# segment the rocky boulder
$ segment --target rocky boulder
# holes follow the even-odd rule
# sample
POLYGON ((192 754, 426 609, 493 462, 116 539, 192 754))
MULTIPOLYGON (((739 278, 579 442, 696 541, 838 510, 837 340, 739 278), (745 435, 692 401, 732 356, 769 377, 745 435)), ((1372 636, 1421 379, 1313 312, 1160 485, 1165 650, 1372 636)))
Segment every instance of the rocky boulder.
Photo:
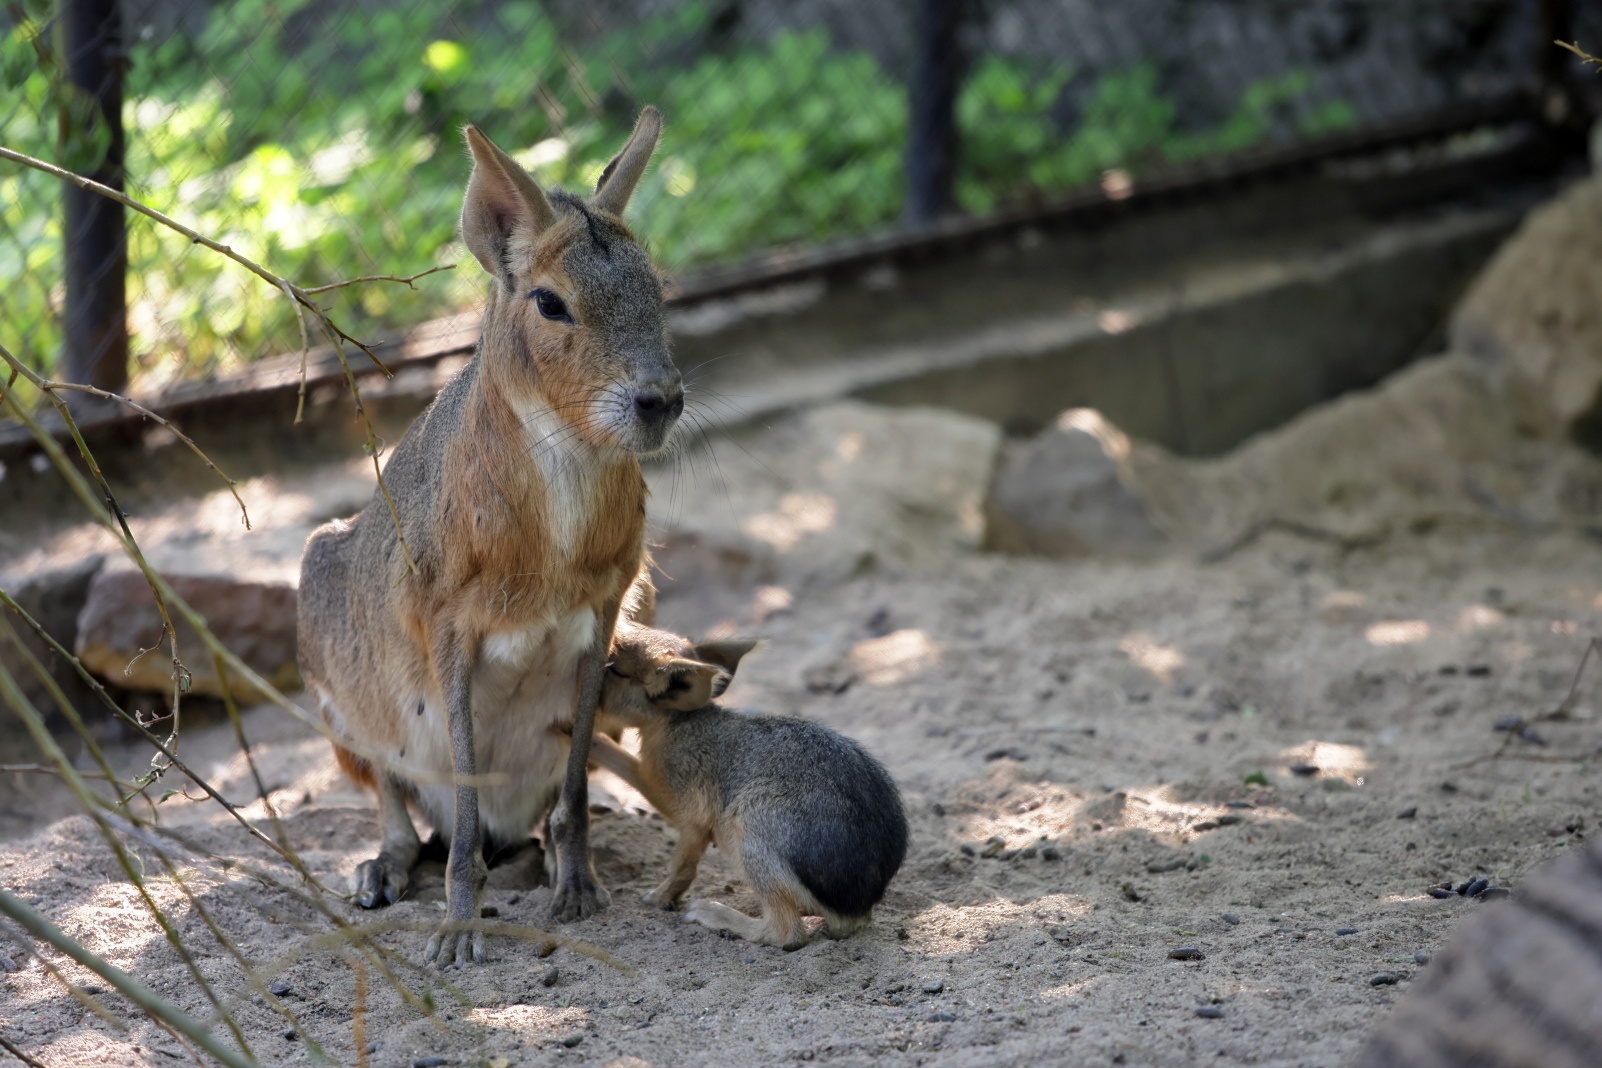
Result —
POLYGON ((1129 438, 1092 409, 1075 409, 1064 412, 1054 425, 1028 441, 1006 446, 987 505, 987 546, 1002 551, 1064 556, 1096 552, 1143 553, 1160 546, 1166 539, 1151 517, 1139 490, 1124 467, 1131 450, 1129 438))
MULTIPOLYGON (((103 569, 90 583, 86 602, 78 618, 75 652, 90 670, 122 689, 170 693, 173 670, 155 600, 142 574, 123 565, 103 569)), ((297 593, 292 584, 243 581, 214 576, 168 575, 175 592, 204 617, 213 633, 251 668, 280 691, 299 688, 296 636, 297 593)), ((190 626, 175 615, 181 661, 191 675, 190 693, 221 697, 225 691, 210 654, 190 626)), ((260 700, 260 691, 232 672, 227 680, 235 698, 241 702, 260 700)))
POLYGON ((1455 314, 1452 329, 1453 348, 1493 367, 1522 426, 1545 437, 1578 436, 1593 446, 1602 442, 1602 218, 1602 174, 1577 183, 1531 215, 1477 279, 1455 314))
MULTIPOLYGON (((11 579, 0 579, 0 587, 54 639, 69 651, 75 647, 79 615, 87 600, 92 580, 103 566, 104 558, 96 554, 77 562, 11 579)), ((0 615, 12 627, 28 651, 41 663, 75 709, 86 712, 95 701, 91 689, 65 657, 60 656, 20 616, 1 608, 0 615)), ((41 681, 23 654, 8 640, 0 640, 0 666, 13 676, 28 699, 53 728, 65 725, 58 707, 48 685, 41 681)))

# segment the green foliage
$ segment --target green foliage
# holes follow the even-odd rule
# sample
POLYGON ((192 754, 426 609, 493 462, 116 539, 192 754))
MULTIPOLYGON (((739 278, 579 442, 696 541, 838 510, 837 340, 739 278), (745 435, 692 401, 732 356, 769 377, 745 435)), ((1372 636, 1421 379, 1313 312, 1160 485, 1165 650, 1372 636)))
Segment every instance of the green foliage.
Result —
MULTIPOLYGON (((1048 112, 1073 72, 1063 67, 1032 76, 1014 61, 991 57, 980 63, 959 97, 958 114, 964 140, 957 194, 959 205, 971 212, 991 211, 999 202, 1090 184, 1107 170, 1120 169, 1134 174, 1159 163, 1176 163, 1240 150, 1262 141, 1310 88, 1310 79, 1303 71, 1257 82, 1246 89, 1234 113, 1216 128, 1187 134, 1177 129, 1175 103, 1159 93, 1156 67, 1148 63, 1102 77, 1095 87, 1078 127, 1070 133, 1060 132, 1048 112)), ((1354 125, 1357 117, 1348 104, 1334 100, 1294 120, 1294 127, 1305 136, 1324 134, 1354 125)))
MULTIPOLYGON (((460 271, 429 277, 414 290, 379 283, 341 290, 334 310, 359 333, 373 338, 477 301, 484 281, 454 233, 468 167, 458 131, 472 121, 526 165, 542 184, 587 190, 626 136, 639 103, 657 102, 669 120, 656 163, 637 191, 630 213, 664 265, 674 270, 743 256, 762 248, 855 234, 894 223, 902 208, 905 92, 866 55, 834 51, 821 31, 780 33, 762 45, 711 53, 696 39, 706 28, 706 8, 692 4, 576 51, 563 45, 554 26, 535 1, 379 5, 332 25, 309 0, 241 0, 218 8, 198 41, 176 39, 134 48, 125 112, 130 193, 306 286, 369 274, 409 275, 439 264, 461 263, 460 271), (671 57, 699 53, 689 67, 671 57)), ((1297 75, 1252 87, 1228 123, 1200 135, 1175 132, 1175 105, 1159 93, 1154 68, 1141 66, 1101 78, 1078 128, 1065 134, 1050 113, 1072 72, 1033 72, 1019 62, 992 58, 975 69, 958 102, 963 144, 958 197, 968 211, 1092 181, 1105 171, 1230 150, 1259 140, 1308 82, 1297 75)), ((298 333, 288 299, 164 229, 135 219, 130 228, 130 325, 146 381, 212 370, 293 346, 298 333)), ((54 363, 60 293, 59 189, 44 175, 0 169, 0 239, 20 252, 0 251, 0 320, 37 367, 54 363)), ((41 69, 23 23, 0 42, 0 76, 21 105, 0 116, 0 139, 23 152, 78 164, 94 146, 57 145, 55 116, 64 96, 41 69)), ((1334 106, 1318 114, 1325 129, 1351 120, 1334 106)))

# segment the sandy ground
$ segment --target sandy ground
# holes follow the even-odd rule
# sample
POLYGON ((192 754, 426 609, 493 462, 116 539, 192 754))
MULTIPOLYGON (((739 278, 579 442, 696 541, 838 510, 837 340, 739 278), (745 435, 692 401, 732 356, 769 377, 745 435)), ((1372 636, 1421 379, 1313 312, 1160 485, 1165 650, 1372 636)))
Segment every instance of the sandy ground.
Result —
MULTIPOLYGON (((136 843, 152 888, 265 1065, 313 1062, 313 1042, 336 1064, 592 1065, 913 1064, 1337 1065, 1346 1061, 1457 923, 1484 905, 1429 897, 1429 886, 1482 873, 1502 885, 1574 842, 1596 820, 1595 778, 1580 758, 1602 744, 1594 681, 1570 719, 1538 725, 1544 745, 1517 741, 1498 759, 1497 720, 1556 707, 1602 614, 1602 544, 1581 535, 1459 523, 1350 551, 1273 530, 1222 561, 1049 562, 965 553, 939 566, 867 574, 805 593, 758 628, 771 641, 746 660, 729 701, 814 718, 857 737, 886 762, 903 787, 914 836, 907 861, 866 933, 788 953, 724 938, 640 903, 668 860, 675 833, 616 782, 598 781, 594 843, 611 910, 557 933, 607 953, 616 964, 530 938, 490 937, 488 963, 441 981, 413 966, 444 904, 439 865, 421 871, 414 895, 380 915, 324 899, 344 919, 402 924, 379 938, 409 999, 367 966, 363 998, 347 953, 316 940, 330 925, 294 894, 290 872, 215 807, 169 799, 162 820, 233 865, 179 857, 174 881, 149 843, 136 843), (268 1009, 183 895, 186 886, 266 980, 283 979, 294 1024, 268 1009)), ((88 945, 202 1017, 210 1006, 85 818, 22 832, 22 819, 64 810, 49 781, 31 776, 0 853, 0 880, 88 945)), ((372 808, 335 771, 324 743, 274 709, 258 709, 246 721, 287 838, 317 877, 336 887, 376 845, 372 808)), ((0 976, 0 1034, 47 1066, 192 1064, 179 1044, 110 992, 94 995, 131 1027, 119 1032, 65 991, 28 947, 0 932, 0 950, 17 969, 0 976)), ((486 900, 503 924, 540 924, 549 899, 529 856, 494 873, 486 900)), ((222 726, 191 732, 184 752, 241 804, 254 796, 248 771, 222 726)), ((692 892, 755 910, 733 870, 713 851, 692 892)), ((96 992, 106 984, 52 955, 62 974, 96 992)))

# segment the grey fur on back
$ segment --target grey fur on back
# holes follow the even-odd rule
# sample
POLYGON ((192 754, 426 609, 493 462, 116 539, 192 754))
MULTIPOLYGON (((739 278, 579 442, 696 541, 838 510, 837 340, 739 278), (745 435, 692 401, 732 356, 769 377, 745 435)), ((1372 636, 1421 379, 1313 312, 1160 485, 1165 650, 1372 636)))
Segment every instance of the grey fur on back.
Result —
POLYGON ((715 705, 696 711, 674 713, 664 736, 662 762, 669 789, 677 796, 713 792, 713 803, 740 819, 746 842, 759 838, 782 859, 819 903, 846 918, 867 916, 904 860, 909 832, 899 791, 887 770, 856 742, 822 725, 792 717, 741 714, 715 705))

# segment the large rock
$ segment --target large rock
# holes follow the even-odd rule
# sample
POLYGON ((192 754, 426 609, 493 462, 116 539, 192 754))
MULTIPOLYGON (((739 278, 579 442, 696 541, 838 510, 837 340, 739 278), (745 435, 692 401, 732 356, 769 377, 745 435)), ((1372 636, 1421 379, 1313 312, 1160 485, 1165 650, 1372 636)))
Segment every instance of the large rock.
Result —
POLYGON ((847 400, 807 410, 763 430, 743 434, 736 442, 691 449, 676 464, 650 470, 653 526, 681 535, 695 535, 703 545, 720 545, 754 561, 752 568, 789 582, 841 577, 880 565, 901 567, 929 565, 980 548, 984 537, 984 501, 1000 447, 1000 428, 987 421, 940 409, 881 407, 847 400))
MULTIPOLYGON (((87 600, 92 579, 102 567, 105 558, 96 554, 76 562, 37 573, 0 578, 0 587, 53 638, 68 650, 75 648, 79 615, 87 600)), ((27 648, 47 670, 74 708, 83 713, 94 703, 93 692, 66 658, 59 655, 20 618, 7 610, 0 610, 27 648)), ((19 684, 23 693, 53 728, 66 725, 49 687, 40 680, 23 655, 8 641, 0 640, 0 664, 19 684)))
POLYGON ((1129 438, 1092 409, 1075 409, 1063 413, 1056 423, 1029 441, 1006 447, 987 505, 987 546, 1004 551, 1066 556, 1094 552, 1144 553, 1162 545, 1166 538, 1152 520, 1139 491, 1122 467, 1132 448, 1129 438))
POLYGON ((1522 425, 1548 438, 1575 434, 1595 444, 1602 439, 1602 318, 1602 174, 1577 183, 1558 198, 1533 213, 1479 277, 1457 311, 1452 326, 1453 348, 1494 365, 1522 425))
POLYGON ((1533 438, 1523 433, 1482 367, 1468 357, 1448 355, 1417 363, 1368 391, 1355 392, 1316 408, 1218 458, 1183 459, 1149 443, 1131 440, 1116 464, 1121 494, 1135 495, 1153 525, 1174 542, 1208 556, 1223 553, 1272 528, 1349 547, 1366 544, 1400 530, 1423 530, 1442 523, 1503 524, 1532 529, 1602 525, 1602 461, 1571 444, 1533 438))
MULTIPOLYGON (((170 693, 173 684, 170 654, 162 638, 162 623, 152 594, 141 572, 120 566, 103 570, 91 582, 86 603, 78 619, 76 653, 89 669, 122 689, 170 693)), ((168 575, 175 592, 206 619, 213 634, 265 680, 281 691, 300 687, 296 655, 296 588, 286 583, 240 581, 214 576, 168 575)), ((224 689, 210 654, 193 629, 175 613, 181 661, 192 676, 191 693, 222 697, 224 689)), ((261 693, 236 674, 228 676, 234 697, 242 703, 261 699, 261 693)))

